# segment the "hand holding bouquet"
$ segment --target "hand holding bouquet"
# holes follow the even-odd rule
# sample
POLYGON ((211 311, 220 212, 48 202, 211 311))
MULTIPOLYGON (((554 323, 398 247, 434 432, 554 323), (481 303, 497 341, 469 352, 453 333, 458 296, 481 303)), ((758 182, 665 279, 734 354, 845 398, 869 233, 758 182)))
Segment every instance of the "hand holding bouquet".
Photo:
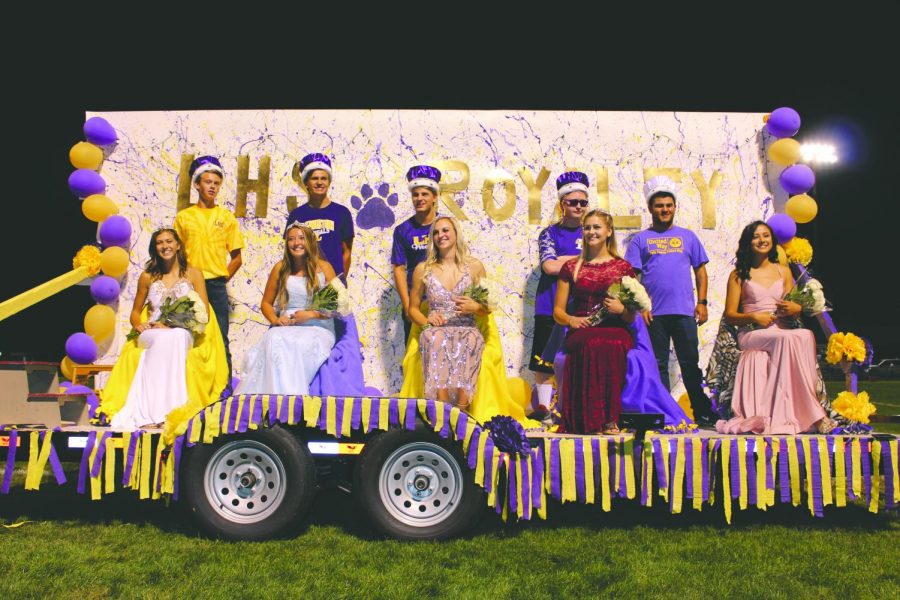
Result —
POLYGON ((347 289, 339 278, 335 277, 326 285, 315 292, 310 301, 309 310, 318 311, 325 318, 330 318, 348 313, 349 302, 347 289))
MULTIPOLYGON (((202 334, 209 320, 209 316, 205 304, 197 292, 192 290, 186 295, 175 298, 171 297, 166 298, 160 308, 160 316, 157 322, 168 327, 186 329, 196 336, 202 334)), ((134 328, 125 336, 128 341, 136 338, 141 334, 134 328)))
MULTIPOLYGON (((626 310, 637 312, 653 309, 651 301, 644 287, 636 278, 624 275, 620 281, 612 284, 607 291, 607 296, 614 299, 618 299, 624 306, 626 310)), ((589 327, 600 323, 609 313, 602 303, 594 307, 587 317, 589 327)))
POLYGON ((826 301, 821 283, 817 280, 813 278, 807 278, 802 284, 798 284, 784 296, 784 300, 794 302, 798 304, 802 307, 803 312, 809 315, 816 315, 829 310, 826 305, 826 301))

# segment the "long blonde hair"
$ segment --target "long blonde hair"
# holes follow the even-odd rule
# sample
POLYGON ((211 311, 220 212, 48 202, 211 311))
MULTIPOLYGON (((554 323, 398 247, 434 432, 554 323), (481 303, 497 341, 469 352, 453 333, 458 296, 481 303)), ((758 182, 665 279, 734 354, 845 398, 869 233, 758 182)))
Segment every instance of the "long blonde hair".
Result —
POLYGON ((293 229, 300 229, 304 236, 306 253, 305 270, 307 292, 311 297, 319 288, 318 274, 319 258, 319 247, 316 233, 310 227, 297 223, 293 223, 285 230, 284 239, 284 253, 277 281, 275 306, 279 312, 285 308, 288 302, 287 281, 293 270, 293 259, 288 248, 288 234, 293 229))
MULTIPOLYGON (((585 213, 581 220, 582 228, 589 217, 599 217, 605 224, 609 230, 610 234, 606 241, 606 245, 610 255, 616 258, 621 258, 618 252, 615 234, 615 229, 612 216, 604 210, 595 208, 585 213)), ((582 248, 580 258, 583 262, 587 260, 587 246, 583 230, 582 237, 582 248)))
POLYGON ((438 223, 442 221, 449 221, 454 229, 456 237, 454 263, 461 271, 474 260, 469 254, 467 246, 464 241, 461 234, 459 225, 456 219, 450 216, 439 216, 432 224, 429 233, 429 244, 427 250, 427 256, 425 261, 424 272, 427 275, 440 258, 435 239, 434 231, 438 223))

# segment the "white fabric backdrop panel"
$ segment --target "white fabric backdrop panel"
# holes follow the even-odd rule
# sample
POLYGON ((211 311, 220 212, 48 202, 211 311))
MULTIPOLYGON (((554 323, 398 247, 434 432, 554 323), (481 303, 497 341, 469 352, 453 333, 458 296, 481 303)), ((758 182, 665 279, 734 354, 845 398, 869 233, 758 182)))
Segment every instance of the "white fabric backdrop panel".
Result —
MULTIPOLYGON (((768 216, 773 209, 769 167, 765 161, 762 114, 637 112, 356 110, 246 110, 236 111, 114 112, 86 114, 105 117, 117 130, 120 141, 101 169, 111 197, 133 226, 130 269, 118 312, 119 334, 102 361, 113 362, 129 327, 128 317, 138 275, 146 259, 151 231, 174 222, 180 182, 184 192, 183 156, 210 154, 220 157, 227 175, 218 202, 234 211, 238 190, 238 160, 249 160, 249 179, 259 179, 260 164, 269 161, 269 188, 265 215, 257 217, 257 194, 247 195, 246 216, 238 219, 245 238, 243 266, 228 287, 233 303, 230 338, 237 376, 246 350, 260 339, 268 325, 258 309, 266 277, 283 252, 281 237, 289 195, 304 203, 306 195, 291 175, 296 163, 307 152, 324 152, 332 158, 334 171, 331 199, 350 208, 357 229, 348 284, 362 340, 367 384, 387 393, 399 390, 402 378, 400 363, 404 349, 398 296, 394 290, 390 257, 392 228, 413 214, 404 176, 410 166, 424 163, 438 165, 456 191, 446 194, 466 217, 462 229, 473 253, 503 286, 507 295, 496 315, 502 337, 508 375, 531 378, 527 367, 532 337, 533 297, 539 275, 537 235, 556 218, 555 178, 566 169, 582 170, 590 176, 592 204, 607 203, 612 213, 647 227, 650 221, 642 195, 643 182, 661 168, 681 179, 676 222, 698 233, 710 256, 710 321, 700 329, 701 367, 705 367, 723 309, 726 284, 741 227, 753 219, 768 216), (537 190, 543 168, 547 179, 537 190)), ((683 390, 673 359, 673 394, 683 390)), ((619 230, 620 248, 636 229, 619 230)), ((446 215, 451 210, 443 199, 439 210, 446 215)))

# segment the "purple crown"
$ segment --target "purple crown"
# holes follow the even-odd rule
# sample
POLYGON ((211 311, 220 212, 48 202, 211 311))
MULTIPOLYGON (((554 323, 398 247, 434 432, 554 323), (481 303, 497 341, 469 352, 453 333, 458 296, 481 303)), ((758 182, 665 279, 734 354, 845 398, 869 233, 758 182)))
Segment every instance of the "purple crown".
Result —
POLYGON ((556 181, 556 185, 558 192, 558 197, 561 198, 567 194, 576 191, 588 192, 589 181, 587 175, 581 172, 575 171, 569 171, 561 174, 556 181))
POLYGON ((303 157, 300 162, 301 178, 305 181, 307 177, 313 170, 322 169, 329 173, 330 177, 332 174, 332 167, 330 159, 325 155, 321 153, 312 153, 303 157))
POLYGON ((213 172, 217 173, 222 177, 224 177, 224 171, 219 160, 213 156, 205 155, 207 156, 201 156, 193 160, 189 169, 189 175, 192 181, 196 181, 204 172, 213 172))
POLYGON ((437 168, 427 165, 418 165, 410 168, 406 176, 408 183, 408 188, 411 190, 417 187, 426 187, 432 190, 437 194, 439 193, 439 184, 442 174, 437 168))

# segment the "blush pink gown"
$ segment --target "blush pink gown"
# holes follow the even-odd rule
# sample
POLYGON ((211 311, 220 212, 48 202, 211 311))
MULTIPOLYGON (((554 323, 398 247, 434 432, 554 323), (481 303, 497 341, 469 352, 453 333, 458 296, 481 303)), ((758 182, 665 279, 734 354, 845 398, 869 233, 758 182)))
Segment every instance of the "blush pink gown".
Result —
MULTIPOLYGON (((751 330, 743 326, 738 334, 738 345, 741 351, 735 382, 732 403, 734 417, 728 421, 720 420, 715 427, 719 433, 794 434, 808 431, 826 415, 816 396, 816 363, 814 334, 806 329, 793 329, 785 327, 780 319, 770 327, 751 330)), ((783 297, 783 280, 778 280, 768 287, 747 279, 742 285, 741 292, 742 313, 775 312, 777 301, 783 297)))

